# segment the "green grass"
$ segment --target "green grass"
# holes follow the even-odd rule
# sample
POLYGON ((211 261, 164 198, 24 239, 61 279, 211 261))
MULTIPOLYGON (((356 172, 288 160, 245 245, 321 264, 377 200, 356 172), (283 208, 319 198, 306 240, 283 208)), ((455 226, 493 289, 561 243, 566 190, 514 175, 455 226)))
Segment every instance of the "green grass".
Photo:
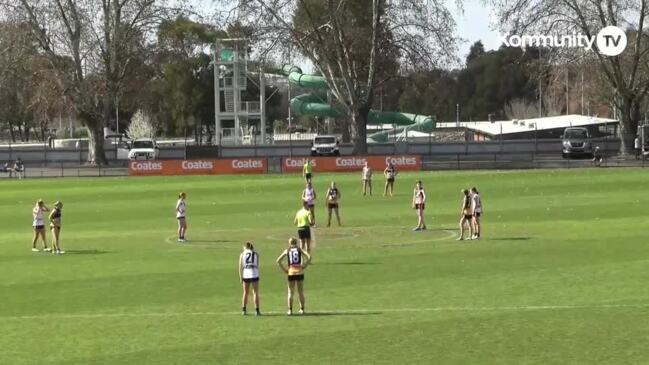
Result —
MULTIPOLYGON (((649 363, 649 293, 646 289, 649 270, 647 170, 612 169, 512 172, 436 172, 400 175, 395 198, 361 197, 359 175, 316 175, 316 188, 322 199, 327 183, 334 177, 341 187, 343 228, 319 228, 314 263, 306 272, 307 310, 316 315, 285 317, 285 277, 273 263, 294 231, 290 221, 298 207, 302 182, 298 175, 280 176, 68 179, 48 180, 0 181, 0 349, 0 364, 271 364, 275 363, 334 364, 540 364, 649 363), (62 243, 68 254, 60 257, 30 251, 31 207, 37 198, 65 203, 62 243), (238 315, 240 294, 236 263, 243 241, 252 239, 262 256, 262 310, 269 314, 260 318, 238 315), (485 208, 482 241, 458 243, 454 240, 460 202, 460 187, 479 186, 485 208), (427 207, 429 232, 410 232, 416 218, 409 206, 413 180, 421 176, 429 196, 427 207), (175 245, 174 196, 181 190, 188 191, 189 245, 175 245)), ((320 227, 324 226, 324 209, 320 203, 316 214, 320 227)))

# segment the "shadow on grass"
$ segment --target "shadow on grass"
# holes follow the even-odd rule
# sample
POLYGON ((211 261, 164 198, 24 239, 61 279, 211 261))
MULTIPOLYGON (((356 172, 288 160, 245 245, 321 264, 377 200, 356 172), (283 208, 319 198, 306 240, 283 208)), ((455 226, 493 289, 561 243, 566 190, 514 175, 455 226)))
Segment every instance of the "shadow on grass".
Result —
POLYGON ((377 265, 381 263, 377 262, 365 262, 356 261, 352 262, 327 262, 317 263, 320 265, 377 265))
POLYGON ((533 237, 526 237, 522 236, 520 237, 497 237, 493 238, 494 240, 503 241, 526 241, 531 239, 533 237))
POLYGON ((111 253, 111 251, 106 251, 94 249, 87 249, 85 250, 66 250, 66 254, 77 255, 95 255, 111 253))
POLYGON ((229 243, 233 243, 236 241, 228 240, 196 240, 192 239, 187 241, 186 244, 196 243, 211 244, 229 243))
POLYGON ((296 313, 290 316, 285 313, 262 313, 262 317, 285 317, 290 318, 309 317, 342 316, 364 316, 379 315, 383 314, 379 311, 365 312, 343 311, 322 311, 320 312, 308 312, 304 314, 300 314, 296 313))

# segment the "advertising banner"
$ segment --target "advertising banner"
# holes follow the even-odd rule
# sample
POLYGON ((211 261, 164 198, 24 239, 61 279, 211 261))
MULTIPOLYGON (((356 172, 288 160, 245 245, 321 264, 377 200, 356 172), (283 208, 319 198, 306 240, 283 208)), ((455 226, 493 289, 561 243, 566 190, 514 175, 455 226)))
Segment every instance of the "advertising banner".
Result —
POLYGON ((418 155, 384 155, 382 156, 349 156, 327 157, 304 157, 282 158, 282 172, 301 172, 304 164, 307 159, 311 161, 314 172, 341 172, 360 171, 366 162, 374 171, 383 171, 390 161, 400 171, 414 171, 421 170, 421 157, 418 155))
POLYGON ((267 172, 267 159, 263 158, 241 158, 239 159, 227 159, 211 160, 207 159, 195 160, 168 160, 146 161, 129 161, 129 176, 149 176, 196 175, 246 174, 262 174, 267 172))

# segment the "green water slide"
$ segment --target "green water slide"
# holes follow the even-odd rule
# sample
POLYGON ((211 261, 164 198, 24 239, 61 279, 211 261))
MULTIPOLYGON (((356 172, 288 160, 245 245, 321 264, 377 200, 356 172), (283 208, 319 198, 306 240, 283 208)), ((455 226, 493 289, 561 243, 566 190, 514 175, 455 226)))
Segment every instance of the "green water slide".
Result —
MULTIPOLYGON (((300 95, 290 100, 290 104, 291 110, 297 114, 336 118, 340 117, 344 115, 344 111, 328 103, 326 93, 327 86, 324 77, 312 75, 303 74, 301 69, 297 66, 285 65, 283 69, 284 74, 287 75, 290 83, 305 88, 319 90, 317 92, 300 95)), ((386 112, 370 110, 368 117, 368 123, 373 125, 384 124, 391 124, 401 126, 395 129, 384 131, 368 135, 367 140, 369 143, 378 142, 388 142, 388 135, 398 134, 405 131, 415 131, 429 133, 435 128, 436 123, 433 117, 428 116, 396 112, 386 112)))

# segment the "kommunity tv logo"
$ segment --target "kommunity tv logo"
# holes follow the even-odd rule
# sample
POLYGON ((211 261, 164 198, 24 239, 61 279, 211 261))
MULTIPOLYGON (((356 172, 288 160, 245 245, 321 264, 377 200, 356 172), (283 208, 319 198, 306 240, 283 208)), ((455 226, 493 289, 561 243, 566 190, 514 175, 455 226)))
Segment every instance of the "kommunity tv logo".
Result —
POLYGON ((522 35, 500 34, 498 38, 500 44, 509 47, 519 47, 523 48, 530 47, 567 48, 583 48, 589 52, 596 45, 600 54, 608 56, 616 56, 621 54, 625 49, 627 45, 627 38, 626 34, 621 28, 614 26, 608 26, 601 29, 596 36, 588 36, 580 33, 574 32, 568 35, 542 35, 538 34, 532 35, 522 35))

